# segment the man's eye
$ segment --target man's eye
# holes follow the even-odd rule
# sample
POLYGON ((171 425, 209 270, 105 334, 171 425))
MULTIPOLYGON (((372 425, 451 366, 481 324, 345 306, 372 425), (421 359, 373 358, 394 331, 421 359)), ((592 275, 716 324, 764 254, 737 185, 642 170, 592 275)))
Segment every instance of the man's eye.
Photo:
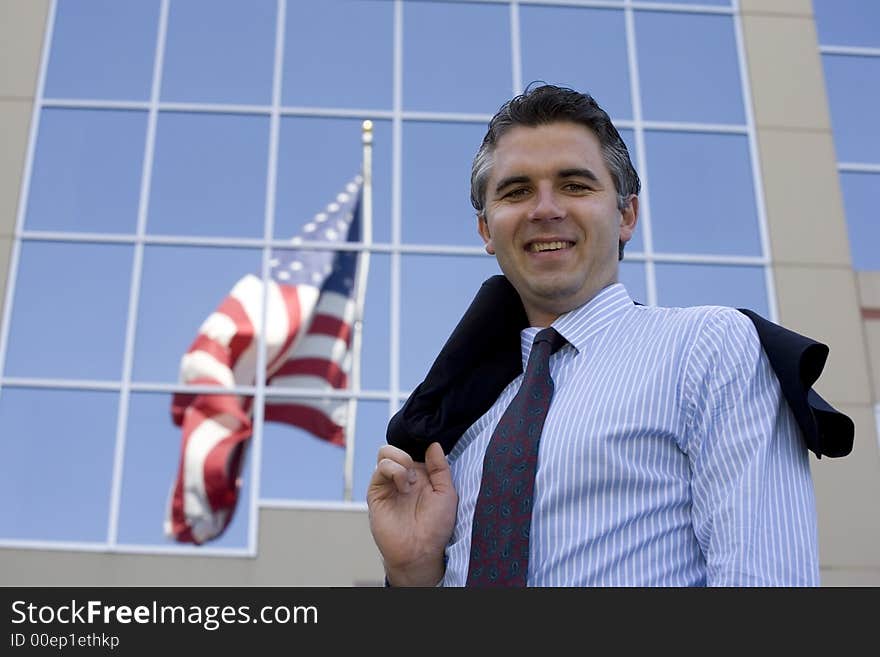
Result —
POLYGON ((573 183, 566 183, 563 188, 567 191, 578 192, 589 191, 589 186, 581 183, 573 183))
POLYGON ((528 188, 516 188, 511 190, 504 194, 504 198, 517 198, 525 196, 528 192, 528 188))

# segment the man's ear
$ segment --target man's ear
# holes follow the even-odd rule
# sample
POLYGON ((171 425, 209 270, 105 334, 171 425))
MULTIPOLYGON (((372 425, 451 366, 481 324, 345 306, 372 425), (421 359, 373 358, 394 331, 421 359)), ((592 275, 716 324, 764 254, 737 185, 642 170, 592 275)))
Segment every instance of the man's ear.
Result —
POLYGON ((629 197, 627 204, 621 211, 621 221, 619 237, 620 242, 624 244, 628 242, 633 236, 638 220, 639 200, 637 195, 633 194, 629 197))
POLYGON ((485 249, 488 254, 493 255, 495 254, 495 250, 486 218, 484 213, 479 213, 477 216, 477 225, 478 231, 485 244, 485 249))

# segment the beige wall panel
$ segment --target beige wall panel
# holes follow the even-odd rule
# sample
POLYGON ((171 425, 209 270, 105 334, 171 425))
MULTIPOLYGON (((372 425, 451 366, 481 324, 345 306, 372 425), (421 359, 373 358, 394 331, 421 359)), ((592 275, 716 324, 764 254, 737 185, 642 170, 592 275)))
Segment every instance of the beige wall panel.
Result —
POLYGON ((755 119, 757 127, 784 127, 815 130, 829 130, 830 120, 815 26, 811 18, 746 14, 742 22, 755 119))
POLYGON ((823 587, 880 587, 880 569, 845 569, 823 568, 820 573, 821 582, 823 587))
POLYGON ((33 104, 28 100, 0 100, 0 142, 3 146, 0 150, 0 237, 13 235, 18 208, 22 174, 24 168, 33 104))
POLYGON ((96 552, 16 549, 1 549, 0 554, 0 571, 3 575, 4 586, 83 586, 248 585, 252 583, 249 577, 253 570, 253 560, 244 558, 208 557, 187 557, 156 555, 115 554, 96 552))
POLYGON ((306 511, 266 509, 261 514, 260 537, 260 557, 253 582, 258 585, 273 585, 282 581, 289 585, 326 586, 379 585, 383 582, 384 572, 380 556, 371 535, 367 511, 306 511))
POLYGON ((805 16, 811 16, 813 12, 812 0, 740 0, 740 7, 743 14, 749 13, 756 14, 775 14, 805 16))
POLYGON ((880 403, 880 320, 869 320, 864 322, 864 328, 866 340, 867 354, 872 383, 872 397, 874 402, 880 403))
POLYGON ((49 0, 1 0, 0 5, 0 98, 31 98, 35 95, 43 40, 49 4, 49 0))
POLYGON ((832 403, 869 404, 872 400, 865 348, 865 341, 854 274, 851 270, 840 268, 799 267, 774 264, 773 271, 775 282, 780 324, 790 329, 804 334, 830 346, 830 355, 815 389, 826 399, 832 403))
POLYGON ((851 267, 850 250, 836 165, 832 136, 828 133, 759 128, 757 138, 760 155, 772 257, 775 262, 786 264, 818 264, 851 267))
POLYGON ((858 567, 880 569, 880 475, 880 450, 878 446, 873 406, 856 406, 840 405, 840 409, 852 418, 856 427, 854 447, 850 455, 839 459, 824 458, 819 460, 811 456, 811 465, 816 494, 819 531, 820 562, 823 567, 838 568, 858 567))
POLYGON ((860 302, 863 308, 880 308, 880 272, 872 271, 862 271, 857 273, 860 302))
POLYGON ((195 585, 268 586, 334 586, 381 585, 384 575, 379 555, 370 535, 366 511, 263 510, 261 514, 259 556, 255 558, 124 554, 46 550, 0 549, 0 580, 7 586, 70 585, 129 586, 195 585))

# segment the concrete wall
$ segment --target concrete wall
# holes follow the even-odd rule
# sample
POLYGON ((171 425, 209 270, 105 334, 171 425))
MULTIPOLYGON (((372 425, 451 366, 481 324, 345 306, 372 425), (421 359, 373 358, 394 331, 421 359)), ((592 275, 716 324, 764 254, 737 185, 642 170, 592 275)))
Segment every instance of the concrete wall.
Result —
POLYGON ((26 152, 49 2, 45 0, 4 0, 0 5, 0 144, 4 145, 0 151, 0 309, 5 298, 8 268, 26 156, 26 152))
POLYGON ((780 323, 830 345, 831 353, 817 391, 832 404, 847 412, 857 425, 853 454, 843 459, 811 459, 818 505, 822 575, 824 585, 880 584, 880 460, 873 409, 877 397, 872 384, 857 278, 852 267, 817 35, 810 0, 743 0, 740 4, 766 204, 780 323))
POLYGON ((366 511, 289 510, 262 509, 259 520, 259 556, 255 558, 119 554, 49 550, 0 549, 0 582, 7 586, 63 586, 158 586, 189 585, 212 586, 382 586, 383 571, 378 553, 370 535, 366 511))

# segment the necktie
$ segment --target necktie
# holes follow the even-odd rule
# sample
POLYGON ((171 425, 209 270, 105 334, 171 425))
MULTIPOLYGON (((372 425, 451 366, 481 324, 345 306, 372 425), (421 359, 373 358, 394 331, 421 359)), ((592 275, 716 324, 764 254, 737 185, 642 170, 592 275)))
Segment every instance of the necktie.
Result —
POLYGON ((524 376, 519 390, 502 416, 491 437, 484 459, 481 483, 473 519, 469 568, 467 585, 485 587, 522 587, 526 585, 529 554, 529 538, 535 475, 541 433, 554 388, 549 369, 549 356, 566 342, 554 328, 545 328, 535 336, 524 376))

